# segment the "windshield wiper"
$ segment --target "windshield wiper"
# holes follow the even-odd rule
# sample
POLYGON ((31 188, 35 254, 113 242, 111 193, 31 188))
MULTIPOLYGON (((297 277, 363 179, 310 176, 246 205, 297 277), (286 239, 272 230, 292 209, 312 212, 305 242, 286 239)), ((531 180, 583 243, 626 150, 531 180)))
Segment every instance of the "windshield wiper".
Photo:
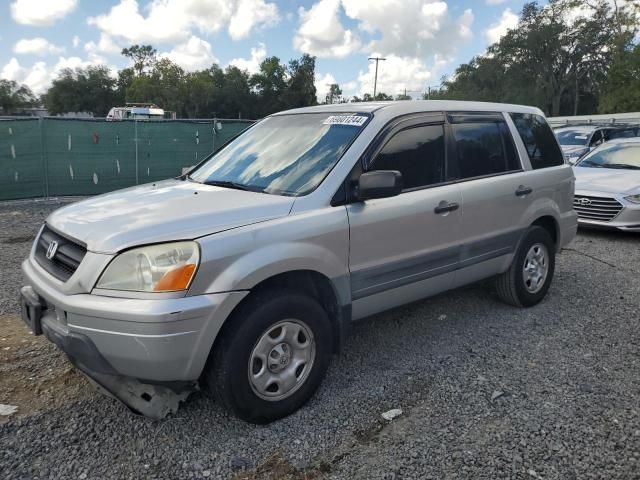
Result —
POLYGON ((223 180, 208 180, 201 183, 206 185, 215 186, 246 191, 260 192, 264 192, 263 188, 256 187, 235 182, 231 181, 223 180))
POLYGON ((634 165, 615 163, 611 163, 613 164, 604 164, 603 166, 604 168, 621 169, 629 169, 636 170, 640 169, 640 167, 634 165))

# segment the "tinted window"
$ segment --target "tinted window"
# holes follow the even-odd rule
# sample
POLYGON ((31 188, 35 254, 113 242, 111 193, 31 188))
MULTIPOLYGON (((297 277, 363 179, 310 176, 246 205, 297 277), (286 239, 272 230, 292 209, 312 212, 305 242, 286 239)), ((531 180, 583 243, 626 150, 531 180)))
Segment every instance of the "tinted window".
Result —
POLYGON ((637 136, 637 131, 633 128, 629 128, 627 129, 615 129, 609 130, 605 132, 605 140, 609 140, 619 138, 632 138, 637 136))
POLYGON ((456 144, 458 168, 458 178, 469 178, 496 174, 520 168, 511 140, 507 132, 506 124, 499 122, 475 122, 471 123, 453 124, 452 127, 456 144))
MULTIPOLYGON (((552 131, 543 117, 539 115, 530 114, 512 113, 510 115, 515 124, 521 138, 527 150, 533 169, 536 169, 561 165, 564 163, 564 158, 552 131)), ((586 144, 586 136, 581 144, 586 144)), ((583 132, 579 137, 585 136, 583 132)))
POLYGON ((399 170, 403 176, 404 188, 407 189, 435 184, 443 182, 445 178, 445 162, 444 129, 443 125, 431 125, 412 128, 398 132, 387 142, 373 162, 371 170, 399 170))

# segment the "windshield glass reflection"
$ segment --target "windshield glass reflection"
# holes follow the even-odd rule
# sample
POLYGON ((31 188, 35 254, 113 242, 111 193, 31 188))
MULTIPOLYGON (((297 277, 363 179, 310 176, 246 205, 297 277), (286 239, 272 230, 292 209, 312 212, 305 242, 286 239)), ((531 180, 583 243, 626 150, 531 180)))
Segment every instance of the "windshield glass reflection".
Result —
POLYGON ((304 195, 315 189, 337 162, 362 128, 367 117, 360 115, 298 114, 276 116, 267 118, 245 132, 212 157, 192 174, 190 178, 199 182, 284 195, 304 195))

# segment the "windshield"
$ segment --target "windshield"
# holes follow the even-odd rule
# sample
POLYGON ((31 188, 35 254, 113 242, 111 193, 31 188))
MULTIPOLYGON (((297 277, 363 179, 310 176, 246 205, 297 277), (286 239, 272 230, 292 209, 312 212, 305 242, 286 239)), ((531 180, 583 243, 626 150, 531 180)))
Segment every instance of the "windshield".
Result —
POLYGON ((296 196, 307 194, 316 188, 338 161, 362 128, 369 117, 361 114, 326 114, 314 113, 273 116, 265 119, 246 131, 213 156, 192 173, 189 178, 197 182, 276 194, 296 196))
POLYGON ((562 145, 575 145, 586 146, 588 141, 589 136, 589 132, 585 132, 584 130, 564 130, 560 131, 555 131, 559 143, 562 145))
POLYGON ((599 148, 581 160, 577 165, 581 167, 604 168, 629 169, 640 169, 640 143, 635 144, 607 144, 599 148))

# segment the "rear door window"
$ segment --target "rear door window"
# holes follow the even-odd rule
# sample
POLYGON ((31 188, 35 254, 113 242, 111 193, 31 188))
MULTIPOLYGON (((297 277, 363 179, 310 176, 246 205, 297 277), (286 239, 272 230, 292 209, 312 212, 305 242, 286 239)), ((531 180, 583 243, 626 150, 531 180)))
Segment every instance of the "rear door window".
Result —
POLYGON ((543 117, 535 114, 511 113, 510 115, 523 142, 528 153, 531 163, 533 169, 543 168, 556 166, 564 164, 564 158, 553 132, 543 117))
POLYGON ((464 179, 501 174, 507 172, 521 169, 506 123, 502 121, 475 121, 467 123, 453 123, 451 127, 456 147, 457 172, 456 179, 464 179))

